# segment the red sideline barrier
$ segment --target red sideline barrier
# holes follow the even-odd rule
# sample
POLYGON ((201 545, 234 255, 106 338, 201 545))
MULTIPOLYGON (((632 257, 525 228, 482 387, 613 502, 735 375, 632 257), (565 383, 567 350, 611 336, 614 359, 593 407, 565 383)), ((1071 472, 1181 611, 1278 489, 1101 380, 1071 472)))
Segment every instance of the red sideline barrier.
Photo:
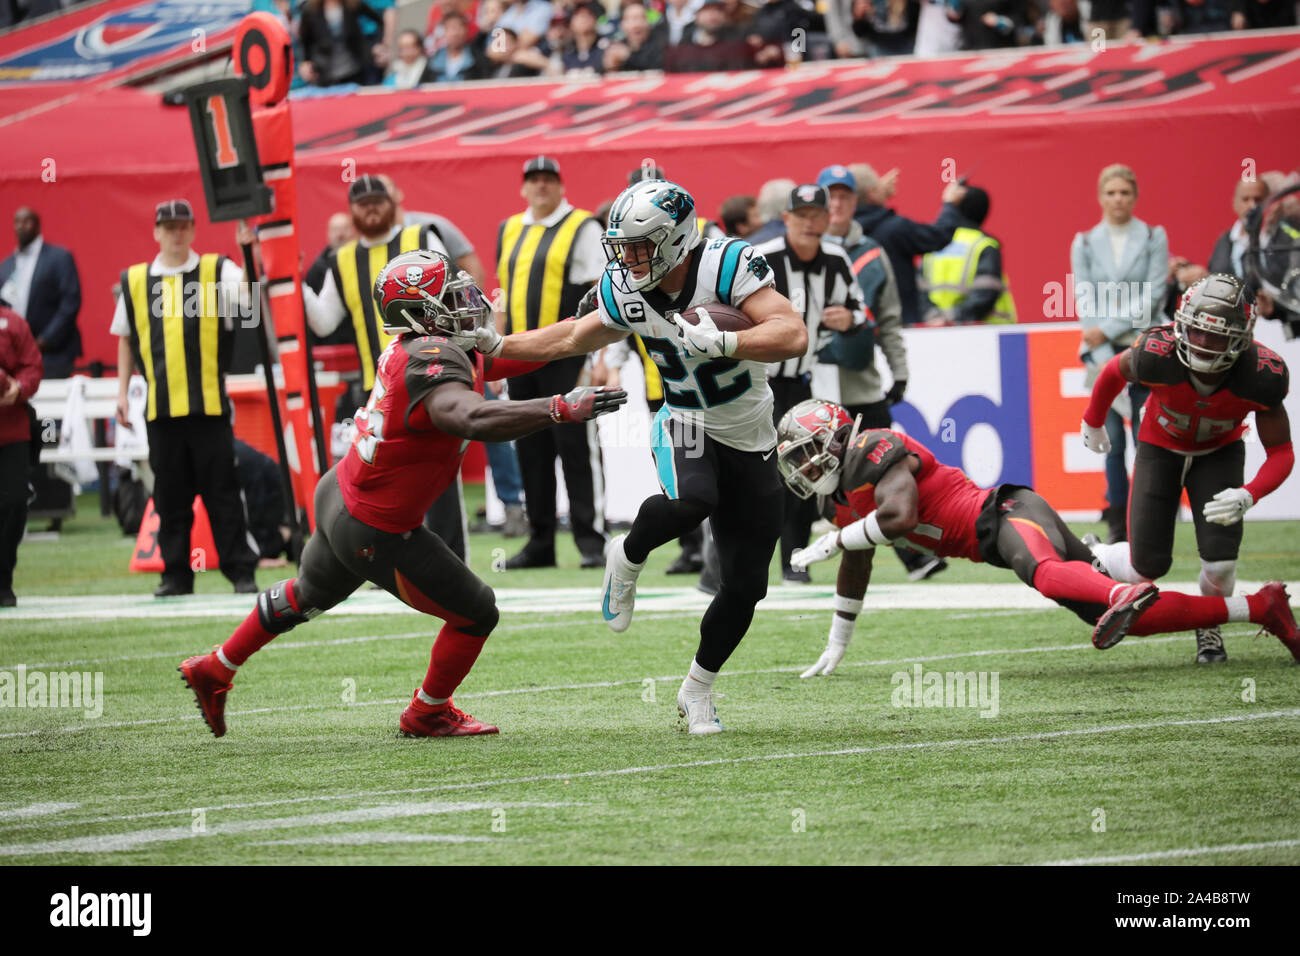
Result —
MULTIPOLYGON (((625 78, 595 82, 453 85, 412 92, 378 92, 293 100, 301 236, 308 262, 323 243, 327 216, 346 207, 347 175, 372 169, 389 171, 405 189, 408 208, 447 214, 465 230, 491 271, 499 221, 521 208, 520 169, 524 157, 545 150, 561 159, 570 200, 591 210, 626 184, 626 172, 649 157, 692 191, 702 210, 713 215, 723 199, 780 175, 810 180, 828 162, 866 160, 882 171, 896 165, 904 171, 894 206, 905 215, 933 218, 945 172, 968 173, 993 196, 988 229, 1003 240, 1006 265, 1022 319, 1042 319, 1047 283, 1065 284, 1071 235, 1099 221, 1095 179, 1103 165, 1122 161, 1135 168, 1142 190, 1136 214, 1169 230, 1172 252, 1202 261, 1231 220, 1231 185, 1246 172, 1294 168, 1300 150, 1300 32, 1293 30, 1131 45, 966 57, 810 65, 791 71, 625 78)), ((110 289, 121 267, 156 255, 149 216, 156 202, 176 194, 201 197, 185 111, 163 108, 153 94, 110 89, 10 125, 0 139, 0 206, 34 205, 41 212, 48 241, 72 247, 81 270, 84 302, 80 320, 87 358, 113 359, 110 289), (43 160, 57 163, 57 180, 42 183, 43 160)), ((200 223, 195 247, 235 254, 233 229, 200 223)))

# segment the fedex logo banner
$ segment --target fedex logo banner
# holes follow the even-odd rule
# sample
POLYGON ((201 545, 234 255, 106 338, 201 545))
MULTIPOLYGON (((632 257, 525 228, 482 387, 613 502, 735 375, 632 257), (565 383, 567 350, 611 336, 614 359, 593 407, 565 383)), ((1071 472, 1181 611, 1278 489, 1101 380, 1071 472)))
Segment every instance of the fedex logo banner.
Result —
POLYGON ((101 76, 147 58, 183 47, 188 50, 196 41, 207 42, 218 33, 234 28, 249 9, 249 0, 208 0, 202 3, 183 0, 155 0, 110 13, 57 39, 41 44, 0 60, 0 81, 52 82, 101 76))

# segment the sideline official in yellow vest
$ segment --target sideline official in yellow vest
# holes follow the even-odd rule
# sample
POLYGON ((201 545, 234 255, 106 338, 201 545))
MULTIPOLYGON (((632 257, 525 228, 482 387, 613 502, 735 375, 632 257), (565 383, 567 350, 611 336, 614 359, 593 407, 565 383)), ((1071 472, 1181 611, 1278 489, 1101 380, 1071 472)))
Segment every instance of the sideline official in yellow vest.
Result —
MULTIPOLYGON (((573 315, 584 293, 603 273, 606 261, 600 242, 601 231, 598 219, 565 201, 559 163, 551 157, 537 156, 524 163, 521 193, 530 208, 502 222, 497 245, 497 274, 504 296, 504 331, 508 334, 544 327, 573 315)), ((569 500, 570 523, 583 567, 604 567, 604 503, 603 474, 595 423, 557 425, 515 441, 525 493, 531 537, 523 549, 506 563, 507 569, 555 566, 556 494, 554 463, 557 454, 562 463, 569 500)), ((529 399, 575 388, 586 358, 579 356, 552 362, 532 372, 511 379, 508 386, 511 399, 529 399)))
POLYGON ((929 325, 966 325, 978 323, 1015 323, 1016 311, 1002 263, 1000 242, 981 230, 989 210, 989 196, 983 189, 971 185, 957 205, 959 220, 951 241, 945 248, 925 255, 922 262, 922 287, 929 300, 924 322, 929 325))
POLYGON ((366 174, 358 177, 348 188, 350 210, 359 238, 343 244, 336 251, 319 293, 303 286, 308 324, 319 337, 329 336, 345 319, 352 323, 363 387, 366 393, 372 390, 378 358, 393 337, 384 331, 382 317, 375 308, 373 290, 375 277, 391 259, 403 253, 419 249, 435 251, 452 258, 434 225, 426 223, 404 227, 397 219, 397 207, 380 176, 366 174))
POLYGON ((253 321, 260 315, 256 298, 249 295, 240 268, 225 257, 192 251, 195 224, 192 206, 182 198, 156 206, 154 236, 160 252, 153 262, 136 264, 121 272, 121 292, 110 331, 118 337, 118 427, 129 427, 127 392, 133 366, 138 367, 148 383, 146 417, 150 465, 154 475, 153 505, 159 518, 158 544, 165 567, 156 598, 192 594, 195 571, 205 568, 210 559, 190 552, 194 496, 201 496, 209 519, 222 573, 234 584, 236 593, 257 593, 254 575, 258 559, 256 545, 248 534, 244 503, 236 474, 229 400, 225 386, 237 315, 253 321))

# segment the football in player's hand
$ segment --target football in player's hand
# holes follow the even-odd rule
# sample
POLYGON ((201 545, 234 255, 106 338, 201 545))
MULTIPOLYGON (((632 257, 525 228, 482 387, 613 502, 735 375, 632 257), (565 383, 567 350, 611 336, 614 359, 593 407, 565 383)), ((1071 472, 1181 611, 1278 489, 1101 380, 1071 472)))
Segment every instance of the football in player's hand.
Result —
POLYGON ((736 332, 754 327, 754 322, 740 309, 714 302, 684 310, 681 314, 684 321, 691 325, 697 325, 700 321, 697 310, 705 309, 719 330, 736 332))

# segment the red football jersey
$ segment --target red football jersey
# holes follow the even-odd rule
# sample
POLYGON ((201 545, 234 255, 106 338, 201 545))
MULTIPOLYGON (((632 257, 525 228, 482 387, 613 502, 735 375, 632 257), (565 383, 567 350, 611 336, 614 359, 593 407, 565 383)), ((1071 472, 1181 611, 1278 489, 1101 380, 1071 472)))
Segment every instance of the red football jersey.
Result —
POLYGON ((940 463, 926 447, 910 437, 884 429, 863 431, 844 454, 841 489, 832 500, 835 505, 834 522, 841 527, 863 518, 877 507, 873 490, 889 468, 913 454, 922 463, 915 477, 918 488, 918 526, 903 539, 909 546, 924 553, 982 561, 976 534, 976 521, 991 489, 981 489, 960 469, 940 463))
POLYGON ((1244 350, 1212 393, 1204 396, 1191 384, 1190 371, 1177 356, 1174 327, 1164 325, 1143 333, 1132 346, 1131 363, 1135 379, 1152 389, 1145 405, 1138 439, 1184 454, 1208 452, 1241 438, 1244 429, 1243 419, 1251 412, 1276 408, 1281 405, 1289 390, 1289 371, 1280 355, 1257 342, 1244 350))
POLYGON ((456 478, 468 440, 445 434, 434 427, 422 402, 436 387, 456 381, 482 392, 481 376, 470 358, 460 347, 441 337, 406 334, 394 339, 379 357, 374 387, 367 404, 356 416, 357 434, 337 472, 345 504, 351 516, 385 532, 403 533, 421 525, 430 506, 456 478))

